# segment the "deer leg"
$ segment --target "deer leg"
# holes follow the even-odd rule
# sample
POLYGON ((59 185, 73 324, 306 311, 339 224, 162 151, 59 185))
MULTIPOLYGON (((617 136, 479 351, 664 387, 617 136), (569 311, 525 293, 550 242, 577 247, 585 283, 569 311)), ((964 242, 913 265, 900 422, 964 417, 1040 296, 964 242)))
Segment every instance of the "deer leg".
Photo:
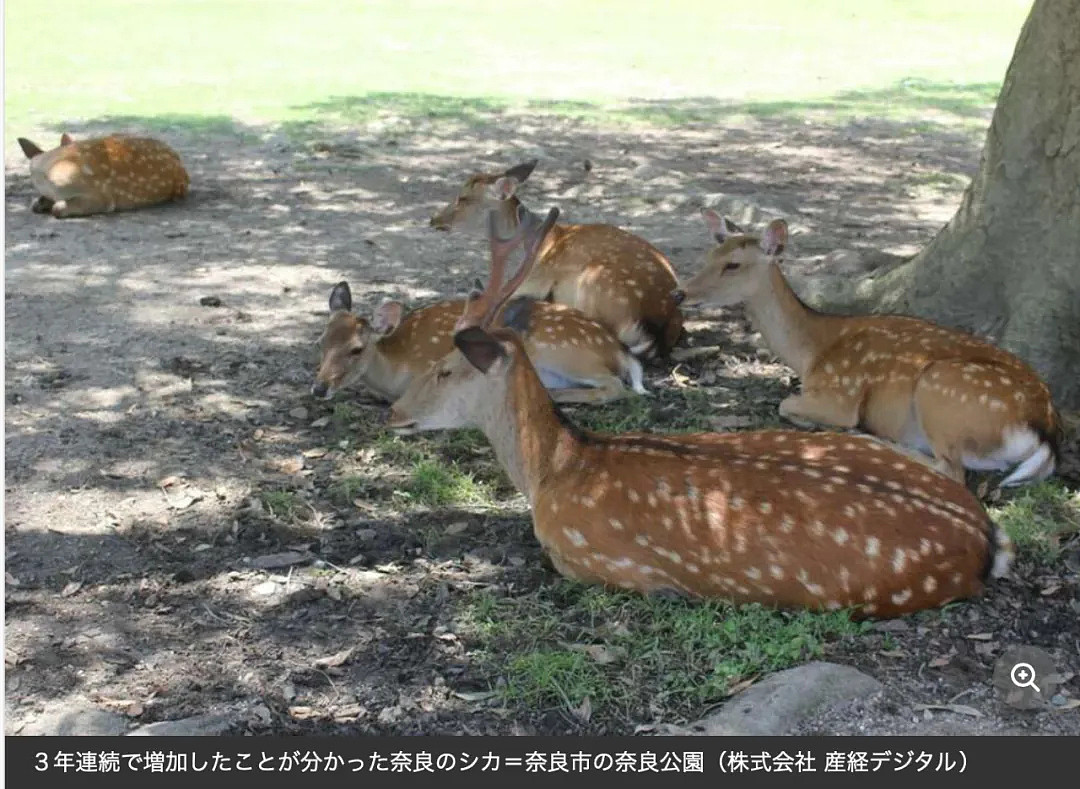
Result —
POLYGON ((31 211, 34 213, 41 214, 50 213, 55 201, 51 198, 41 195, 34 200, 31 204, 31 211))
POLYGON ((786 397, 779 405, 780 416, 801 427, 807 428, 827 426, 851 429, 858 424, 858 405, 853 401, 832 396, 810 393, 803 393, 786 397))
POLYGON ((51 208, 52 215, 57 218, 81 217, 102 212, 103 208, 98 202, 77 196, 64 200, 56 201, 51 208))
POLYGON ((626 396, 627 391, 621 380, 613 376, 612 378, 602 381, 595 387, 576 387, 555 389, 551 391, 552 399, 558 403, 600 403, 612 401, 626 396))

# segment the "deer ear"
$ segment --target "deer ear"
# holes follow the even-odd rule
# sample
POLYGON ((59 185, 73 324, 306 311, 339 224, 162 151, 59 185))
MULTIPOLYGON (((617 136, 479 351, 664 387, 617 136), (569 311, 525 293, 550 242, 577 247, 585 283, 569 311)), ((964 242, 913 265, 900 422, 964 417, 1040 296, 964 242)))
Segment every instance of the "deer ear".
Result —
POLYGON ((60 144, 63 146, 68 145, 74 142, 73 137, 67 133, 63 133, 61 136, 61 140, 60 144))
POLYGON ((743 230, 726 217, 722 216, 714 210, 710 208, 704 208, 701 212, 703 218, 708 226, 710 231, 718 243, 723 243, 728 236, 743 233, 743 230))
POLYGON ((520 181, 512 177, 504 176, 496 180, 492 186, 492 190, 496 199, 504 201, 510 199, 514 194, 520 181))
POLYGON ((333 289, 330 295, 329 302, 329 307, 332 312, 342 310, 348 311, 352 309, 352 301, 350 288, 346 281, 340 281, 333 289))
POLYGON ((520 296, 511 300, 503 310, 501 320, 502 325, 522 335, 527 333, 531 320, 535 299, 527 296, 520 296))
POLYGON ((386 300, 377 307, 373 316, 372 326, 377 333, 384 335, 391 333, 400 325, 404 312, 404 306, 400 301, 386 300))
POLYGON ((788 230, 786 222, 782 219, 775 219, 769 223, 763 233, 759 244, 762 250, 769 256, 776 256, 783 252, 788 240, 788 230))
POLYGON ((30 140, 21 137, 17 139, 19 144, 27 159, 31 159, 43 153, 42 149, 30 140))
POLYGON ((508 169, 503 173, 503 177, 512 178, 516 180, 519 184, 525 181, 532 173, 538 163, 538 159, 533 158, 508 169))
POLYGON ((506 356, 506 351, 498 340, 483 330, 477 327, 470 327, 457 332, 454 336, 454 344, 472 365, 482 373, 486 373, 496 361, 506 356))

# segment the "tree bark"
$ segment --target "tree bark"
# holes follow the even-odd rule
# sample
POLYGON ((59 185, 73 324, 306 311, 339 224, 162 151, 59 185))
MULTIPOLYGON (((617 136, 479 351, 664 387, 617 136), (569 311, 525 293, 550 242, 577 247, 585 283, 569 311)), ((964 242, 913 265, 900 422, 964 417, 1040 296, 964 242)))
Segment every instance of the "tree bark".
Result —
POLYGON ((906 313, 979 333, 1029 362, 1048 381, 1060 408, 1080 408, 1080 0, 1035 0, 1015 47, 990 126, 976 177, 968 186, 956 214, 923 251, 912 260, 846 288, 842 299, 837 292, 817 300, 863 310, 906 313))

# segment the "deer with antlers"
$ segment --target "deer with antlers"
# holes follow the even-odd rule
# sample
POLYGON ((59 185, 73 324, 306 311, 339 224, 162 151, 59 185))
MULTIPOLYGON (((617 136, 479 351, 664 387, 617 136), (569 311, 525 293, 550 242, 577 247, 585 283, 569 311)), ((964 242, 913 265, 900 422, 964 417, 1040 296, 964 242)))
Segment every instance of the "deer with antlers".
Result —
POLYGON ((578 429, 562 414, 545 389, 519 335, 492 322, 508 292, 499 286, 511 251, 525 245, 524 271, 533 264, 559 212, 553 208, 544 222, 527 212, 509 241, 501 237, 494 217, 489 222, 492 273, 487 288, 469 303, 456 325, 455 350, 419 377, 393 405, 388 424, 399 433, 477 427, 484 432, 509 477, 529 501, 536 536, 561 574, 577 581, 652 593, 721 598, 782 608, 851 609, 856 617, 891 617, 981 594, 988 579, 1007 572, 1013 547, 966 487, 899 453, 874 437, 778 430, 716 434, 605 434, 578 429))
POLYGON ((674 295, 686 309, 745 305, 751 321, 768 346, 801 378, 801 392, 781 401, 779 414, 795 424, 862 430, 923 454, 937 470, 963 482, 966 470, 1011 471, 1000 484, 1007 487, 1041 480, 1052 474, 1059 460, 1062 424, 1047 386, 1032 368, 1015 356, 972 335, 911 317, 890 315, 845 316, 825 314, 806 305, 791 288, 779 266, 789 236, 783 219, 772 220, 760 235, 748 234, 709 208, 702 212, 715 241, 704 267, 674 295))
POLYGON ((163 142, 150 138, 116 135, 77 141, 65 132, 58 147, 46 152, 28 139, 18 138, 21 149, 29 160, 32 183, 39 194, 31 206, 34 213, 50 213, 57 218, 77 217, 139 208, 184 198, 189 190, 189 177, 178 155, 163 142))
MULTIPOLYGON (((402 394, 413 379, 453 350, 453 330, 467 303, 465 299, 441 301, 406 314, 403 303, 389 299, 378 306, 369 320, 352 311, 352 296, 348 283, 343 281, 334 286, 329 298, 330 316, 318 343, 321 350, 320 364, 311 391, 314 396, 328 399, 341 389, 358 382, 383 399, 391 402, 402 394)), ((624 397, 630 391, 647 396, 641 364, 607 328, 564 305, 539 302, 527 297, 515 297, 498 313, 497 322, 520 333, 542 381, 559 403, 601 403, 624 397)))
MULTIPOLYGON (((683 318, 671 295, 678 279, 669 261, 657 248, 639 236, 609 224, 561 224, 554 227, 539 252, 536 265, 520 287, 519 294, 570 305, 610 328, 635 354, 645 358, 667 355, 683 334, 683 318)), ((536 167, 537 160, 530 160, 499 173, 476 173, 469 177, 453 201, 430 218, 430 226, 443 230, 477 227, 494 210, 501 230, 511 233, 517 226, 518 208, 523 204, 515 193, 536 167)))

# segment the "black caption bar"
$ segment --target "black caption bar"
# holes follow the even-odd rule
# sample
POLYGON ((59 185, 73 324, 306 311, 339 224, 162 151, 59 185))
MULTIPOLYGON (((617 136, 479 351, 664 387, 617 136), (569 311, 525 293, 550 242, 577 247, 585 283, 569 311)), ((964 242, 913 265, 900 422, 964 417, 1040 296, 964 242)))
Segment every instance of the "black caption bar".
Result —
POLYGON ((1069 767, 1070 741, 1051 737, 896 737, 839 738, 587 737, 435 737, 235 737, 213 738, 179 737, 6 737, 6 773, 14 787, 36 779, 52 787, 141 786, 152 776, 156 786, 203 784, 241 786, 295 785, 297 780, 321 786, 421 785, 440 786, 446 779, 460 776, 474 786, 512 781, 534 784, 587 785, 598 776, 614 776, 620 783, 653 784, 675 778, 682 784, 720 780, 767 785, 804 785, 841 780, 865 781, 870 774, 887 785, 946 782, 951 786, 1029 776, 1031 768, 1069 767))

